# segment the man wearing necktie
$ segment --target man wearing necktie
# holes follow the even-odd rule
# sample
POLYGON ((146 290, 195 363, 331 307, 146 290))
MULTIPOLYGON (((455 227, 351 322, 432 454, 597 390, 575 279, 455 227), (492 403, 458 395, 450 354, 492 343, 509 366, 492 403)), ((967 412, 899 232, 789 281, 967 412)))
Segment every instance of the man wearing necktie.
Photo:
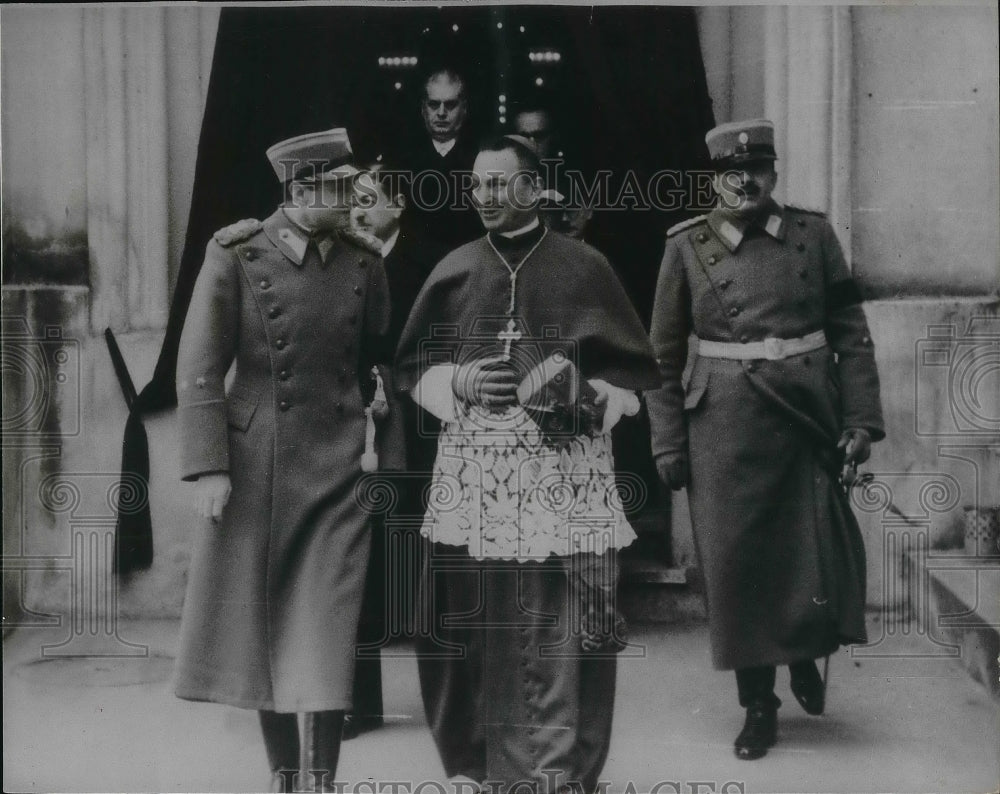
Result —
POLYGON ((432 67, 425 74, 420 101, 422 126, 391 158, 394 164, 405 170, 406 176, 401 185, 406 199, 406 207, 402 217, 403 228, 412 235, 428 241, 443 254, 475 238, 482 231, 469 192, 471 172, 477 149, 468 124, 468 86, 466 78, 453 67, 432 67))
POLYGON ((655 296, 651 336, 662 378, 662 388, 645 394, 652 428, 652 449, 661 478, 676 490, 687 486, 694 534, 705 579, 714 667, 735 672, 740 704, 746 709, 746 722, 735 743, 735 756, 746 761, 762 757, 777 739, 776 665, 789 665, 792 693, 810 715, 823 713, 826 687, 814 662, 842 645, 865 642, 865 558, 861 535, 844 490, 854 467, 868 458, 871 443, 884 437, 874 350, 861 301, 833 229, 822 213, 779 204, 771 196, 776 183, 773 124, 764 119, 721 124, 705 137, 715 168, 716 209, 669 229, 655 296), (697 337, 697 355, 687 384, 682 383, 691 333, 697 337))
MULTIPOLYGON (((217 232, 208 245, 180 342, 177 383, 183 478, 194 482, 193 501, 204 522, 196 531, 183 618, 175 688, 180 697, 258 710, 275 787, 290 789, 296 770, 302 770, 299 786, 321 790, 334 780, 344 712, 350 709, 356 633, 369 550, 369 516, 355 492, 361 477, 372 366, 386 359, 390 315, 385 272, 379 254, 349 230, 349 201, 355 169, 346 130, 340 128, 284 140, 266 152, 286 194, 283 204, 265 221, 245 220, 217 232), (301 738, 295 714, 304 714, 301 738)), ((402 469, 399 412, 391 410, 377 437, 381 466, 402 469)))

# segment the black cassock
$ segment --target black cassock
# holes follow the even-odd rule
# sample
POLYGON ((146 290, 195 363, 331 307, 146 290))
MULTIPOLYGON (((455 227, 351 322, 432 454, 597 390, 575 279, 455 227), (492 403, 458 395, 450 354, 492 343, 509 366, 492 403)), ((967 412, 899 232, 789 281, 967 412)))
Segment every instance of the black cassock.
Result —
MULTIPOLYGON (((449 542, 430 543, 422 571, 423 608, 431 618, 429 633, 418 638, 421 684, 427 716, 447 773, 509 784, 532 780, 543 793, 577 780, 589 791, 595 787, 609 747, 616 672, 615 653, 582 654, 572 623, 581 606, 573 569, 585 560, 603 556, 565 550, 530 560, 498 551, 485 525, 465 546, 444 532, 449 542)), ((518 338, 511 345, 511 364, 523 374, 558 349, 570 356, 585 379, 599 379, 625 390, 655 388, 659 378, 642 324, 605 258, 591 246, 539 228, 512 242, 499 237, 480 238, 454 251, 436 267, 417 299, 397 351, 397 384, 410 392, 434 366, 498 354, 504 349, 503 333, 513 315, 518 338), (516 283, 501 258, 517 271, 516 283)), ((513 460, 514 453, 481 451, 462 420, 444 421, 433 486, 446 485, 440 476, 459 454, 475 456, 490 476, 490 460, 513 460)), ((510 490, 511 513, 527 509, 530 487, 510 490)), ((423 527, 431 536, 452 517, 431 510, 423 527)), ((507 526, 517 543, 525 542, 526 524, 512 519, 507 526)), ((602 473, 614 488, 610 467, 602 473)), ((545 549, 545 538, 529 540, 545 549)), ((483 496, 483 513, 491 510, 483 496)))

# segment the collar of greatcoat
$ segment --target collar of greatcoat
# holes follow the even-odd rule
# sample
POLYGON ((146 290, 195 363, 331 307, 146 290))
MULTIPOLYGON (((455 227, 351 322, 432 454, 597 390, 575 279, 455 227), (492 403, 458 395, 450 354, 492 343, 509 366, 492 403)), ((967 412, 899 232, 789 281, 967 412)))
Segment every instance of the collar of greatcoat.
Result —
POLYGON ((730 252, 735 252, 751 227, 758 227, 778 241, 785 241, 785 207, 772 200, 755 219, 741 218, 725 208, 715 208, 708 215, 707 223, 730 252))
MULTIPOLYGON (((278 250, 296 266, 301 268, 309 239, 308 233, 290 220, 283 210, 280 209, 264 223, 265 233, 278 250)), ((329 232, 322 237, 317 239, 317 245, 322 261, 326 263, 328 255, 335 244, 335 239, 329 232)))

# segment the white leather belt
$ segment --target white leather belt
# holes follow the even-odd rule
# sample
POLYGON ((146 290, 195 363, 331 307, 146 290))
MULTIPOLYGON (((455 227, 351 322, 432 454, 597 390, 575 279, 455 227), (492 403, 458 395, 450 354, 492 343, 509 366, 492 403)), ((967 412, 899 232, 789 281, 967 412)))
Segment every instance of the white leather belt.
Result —
POLYGON ((761 341, 746 343, 732 343, 702 340, 698 339, 698 355, 705 357, 738 360, 748 360, 757 359, 778 360, 819 349, 825 346, 827 342, 824 331, 820 330, 801 337, 788 339, 768 338, 761 341))

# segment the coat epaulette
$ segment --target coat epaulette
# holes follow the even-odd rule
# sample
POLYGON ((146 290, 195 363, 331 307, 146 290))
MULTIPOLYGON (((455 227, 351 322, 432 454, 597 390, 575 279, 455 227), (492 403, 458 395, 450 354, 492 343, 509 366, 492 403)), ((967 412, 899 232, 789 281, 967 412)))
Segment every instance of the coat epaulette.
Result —
POLYGON ((262 229, 263 225, 259 220, 253 219, 244 219, 218 230, 214 233, 213 237, 216 242, 223 247, 227 247, 247 239, 262 229))
POLYGON ((818 209, 814 208, 803 207, 791 204, 785 204, 785 209, 790 211, 813 215, 822 217, 826 217, 826 213, 818 209))
POLYGON ((355 229, 347 229, 339 231, 342 239, 376 255, 381 255, 382 243, 377 237, 369 233, 355 229))
POLYGON ((700 215, 681 222, 669 228, 666 233, 667 237, 673 236, 682 231, 705 221, 708 215, 700 215))

